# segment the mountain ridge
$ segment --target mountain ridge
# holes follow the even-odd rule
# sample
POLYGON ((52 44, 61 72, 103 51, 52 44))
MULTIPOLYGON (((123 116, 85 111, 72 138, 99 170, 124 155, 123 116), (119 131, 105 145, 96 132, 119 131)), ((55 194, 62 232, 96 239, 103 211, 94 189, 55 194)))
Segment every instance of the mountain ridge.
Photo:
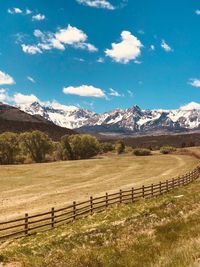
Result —
POLYGON ((18 108, 31 115, 39 115, 52 122, 57 125, 71 129, 75 129, 83 133, 91 133, 95 134, 102 133, 134 134, 169 133, 175 133, 195 131, 200 130, 200 111, 196 109, 181 109, 167 110, 157 109, 159 110, 141 109, 138 105, 125 109, 114 109, 108 112, 102 114, 98 114, 92 111, 73 106, 66 106, 55 103, 47 103, 45 104, 37 102, 31 103, 32 104, 18 106, 18 108))

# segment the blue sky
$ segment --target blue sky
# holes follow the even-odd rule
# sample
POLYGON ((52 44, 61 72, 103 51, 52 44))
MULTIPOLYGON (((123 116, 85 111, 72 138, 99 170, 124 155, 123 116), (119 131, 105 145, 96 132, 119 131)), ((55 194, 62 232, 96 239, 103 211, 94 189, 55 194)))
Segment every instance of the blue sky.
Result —
POLYGON ((174 109, 193 101, 200 102, 200 36, 199 32, 200 20, 200 2, 193 0, 170 0, 166 1, 156 0, 68 0, 47 1, 43 0, 8 0, 0 2, 0 15, 1 19, 0 30, 0 101, 21 104, 37 99, 43 102, 50 101, 56 101, 65 105, 79 105, 84 108, 92 109, 97 112, 102 112, 117 108, 126 108, 136 104, 143 108, 158 109, 156 108, 174 109))

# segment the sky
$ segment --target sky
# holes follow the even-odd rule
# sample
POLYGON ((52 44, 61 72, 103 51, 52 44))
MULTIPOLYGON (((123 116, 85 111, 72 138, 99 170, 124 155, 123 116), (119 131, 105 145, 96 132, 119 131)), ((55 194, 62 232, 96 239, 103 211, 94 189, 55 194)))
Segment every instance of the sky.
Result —
POLYGON ((200 107, 200 78, 200 2, 195 0, 139 0, 50 0, 0 0, 0 101, 18 105, 39 101, 43 103, 50 103, 55 102, 64 105, 75 105, 100 113, 117 108, 126 108, 137 105, 144 109, 176 109, 188 104, 200 107))

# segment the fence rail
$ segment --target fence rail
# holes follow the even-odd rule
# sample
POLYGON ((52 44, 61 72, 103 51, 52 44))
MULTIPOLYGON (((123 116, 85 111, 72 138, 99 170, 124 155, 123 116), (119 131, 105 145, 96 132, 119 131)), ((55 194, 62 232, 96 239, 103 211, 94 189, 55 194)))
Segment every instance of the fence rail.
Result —
POLYGON ((145 186, 144 185, 138 188, 132 188, 129 190, 119 190, 118 192, 109 194, 107 193, 103 196, 93 198, 92 195, 89 200, 78 203, 74 201, 71 205, 58 209, 53 208, 49 211, 33 215, 26 213, 24 217, 19 218, 12 220, 0 222, 0 239, 3 240, 13 237, 12 238, 27 236, 37 233, 39 231, 45 230, 52 229, 56 227, 65 223, 69 223, 78 219, 81 217, 89 215, 95 212, 99 212, 103 210, 112 205, 120 203, 132 203, 139 199, 144 198, 151 198, 162 194, 170 191, 177 187, 186 185, 190 183, 198 178, 200 174, 200 165, 192 171, 186 174, 174 179, 145 186))

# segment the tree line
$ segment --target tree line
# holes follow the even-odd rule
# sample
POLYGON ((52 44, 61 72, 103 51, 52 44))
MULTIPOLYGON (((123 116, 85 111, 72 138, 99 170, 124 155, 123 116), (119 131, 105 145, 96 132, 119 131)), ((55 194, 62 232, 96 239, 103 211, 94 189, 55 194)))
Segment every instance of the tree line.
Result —
POLYGON ((125 145, 121 140, 115 144, 107 143, 101 143, 93 136, 85 134, 66 135, 61 138, 60 142, 55 142, 50 139, 47 134, 39 131, 32 131, 19 134, 10 132, 6 132, 0 135, 0 164, 10 164, 25 163, 29 163, 33 162, 40 163, 48 161, 67 160, 73 160, 88 159, 93 157, 101 153, 104 153, 115 150, 120 154, 125 150, 125 145))
MULTIPOLYGON (((84 134, 64 135, 58 143, 54 141, 46 134, 37 130, 35 131, 22 133, 20 134, 10 132, 6 132, 0 135, 0 164, 19 164, 36 162, 37 163, 64 160, 74 160, 89 159, 98 155, 101 154, 113 151, 120 155, 126 151, 132 153, 136 156, 147 156, 151 155, 151 149, 139 148, 134 149, 131 147, 127 147, 123 140, 118 140, 114 143, 104 142, 99 142, 95 136, 84 134)), ((160 153, 167 154, 175 152, 176 148, 169 146, 165 146, 160 148, 160 153)))

